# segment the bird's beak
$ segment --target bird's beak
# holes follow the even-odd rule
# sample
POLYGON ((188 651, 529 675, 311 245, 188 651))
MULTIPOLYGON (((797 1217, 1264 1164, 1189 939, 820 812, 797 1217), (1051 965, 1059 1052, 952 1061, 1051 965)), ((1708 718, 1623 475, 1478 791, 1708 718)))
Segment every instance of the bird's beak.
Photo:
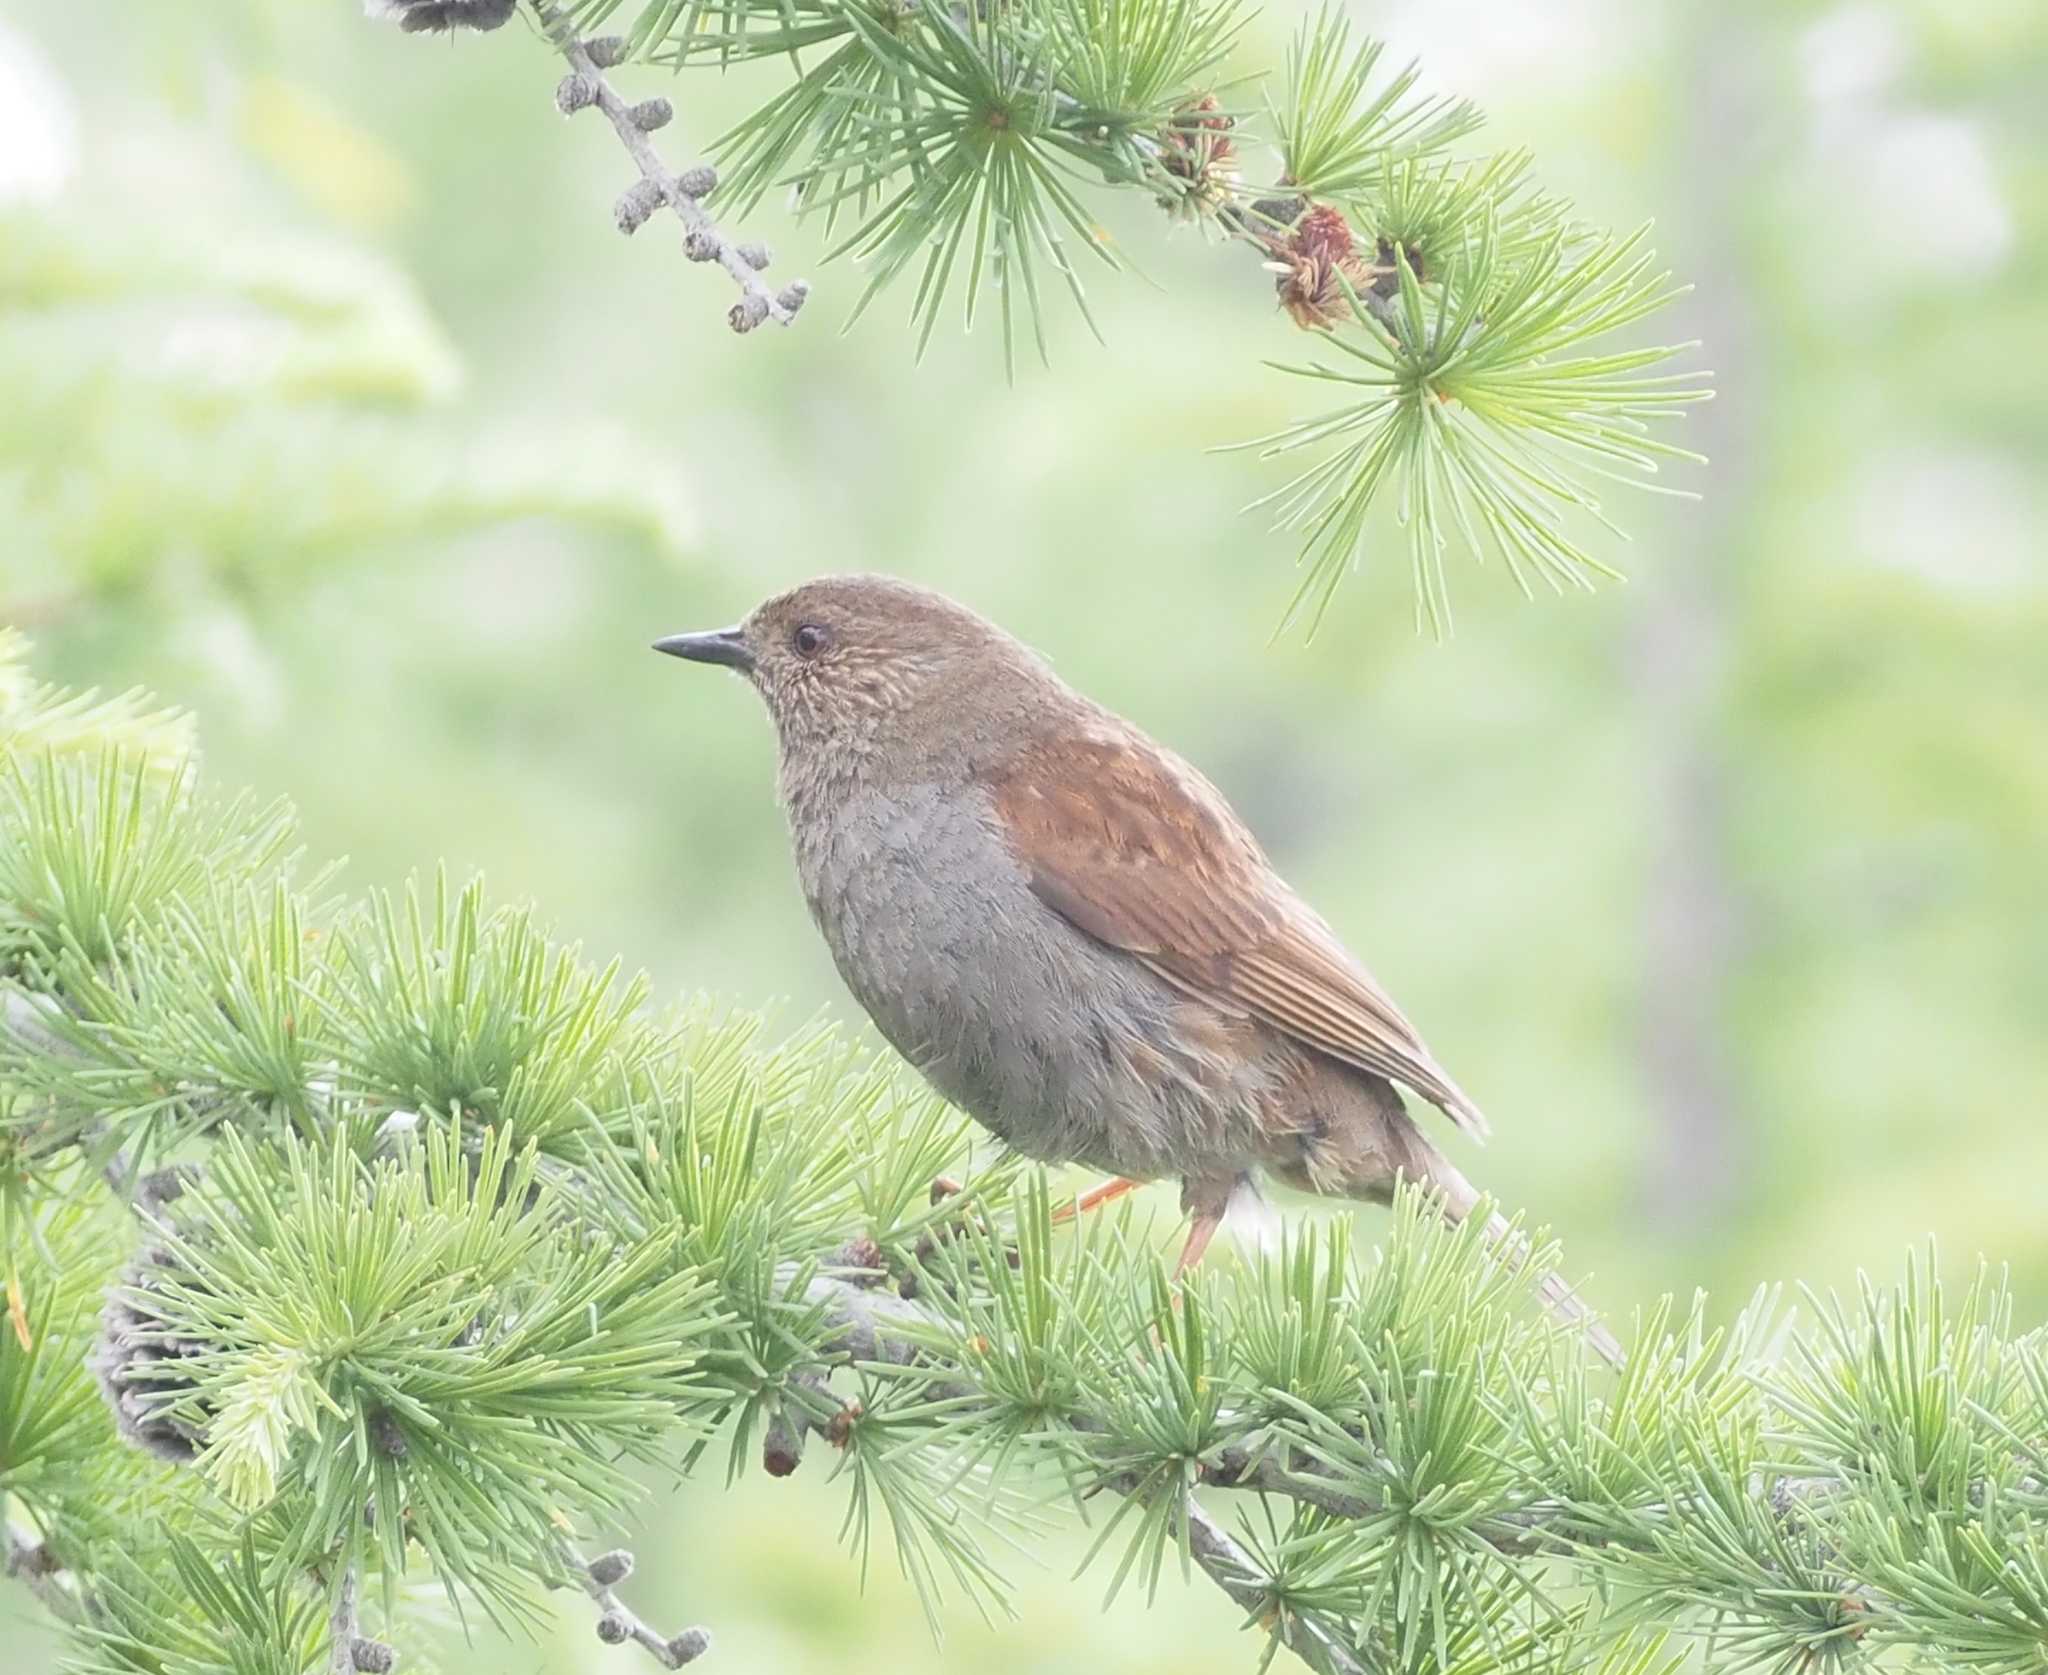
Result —
POLYGON ((742 629, 736 626, 722 630, 674 635, 653 642, 653 649, 671 655, 702 663, 721 665, 746 673, 753 670, 756 660, 742 629))

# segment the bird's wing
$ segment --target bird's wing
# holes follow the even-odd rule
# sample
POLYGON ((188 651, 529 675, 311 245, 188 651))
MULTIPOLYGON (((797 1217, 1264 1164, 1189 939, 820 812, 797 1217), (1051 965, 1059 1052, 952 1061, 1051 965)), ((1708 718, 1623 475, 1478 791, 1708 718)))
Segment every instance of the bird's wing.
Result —
POLYGON ((1329 929, 1274 873, 1255 840, 1213 786, 1186 764, 1141 738, 1105 728, 1094 736, 1052 739, 1028 747, 986 778, 998 823, 1039 898, 1089 936, 1133 955, 1177 987, 1220 1006, 1244 1012, 1332 1058, 1398 1082, 1435 1104, 1477 1137, 1488 1133, 1485 1118, 1436 1062, 1407 1018, 1329 929))

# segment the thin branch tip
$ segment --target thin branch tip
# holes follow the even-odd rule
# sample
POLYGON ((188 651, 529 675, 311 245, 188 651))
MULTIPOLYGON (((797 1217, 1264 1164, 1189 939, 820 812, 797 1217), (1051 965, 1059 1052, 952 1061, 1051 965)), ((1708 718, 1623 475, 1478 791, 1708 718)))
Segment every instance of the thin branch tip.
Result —
POLYGON ((742 295, 727 313, 732 330, 745 334, 768 322, 786 326, 793 321, 806 293, 791 287, 773 291, 759 273, 769 263, 766 245, 734 242, 701 203, 717 185, 716 169, 701 164, 677 174, 667 169, 648 136, 668 126, 675 116, 673 103, 661 95, 630 104, 613 89, 603 72, 624 60, 627 45, 618 35, 579 40, 557 0, 535 0, 535 10, 548 36, 569 66, 555 89, 555 105, 567 116, 592 107, 601 110, 638 168, 641 178, 614 201, 614 223, 627 235, 636 232, 665 204, 684 225, 686 255, 692 262, 719 264, 738 287, 742 295))
POLYGON ((663 1668, 678 1669, 702 1656, 712 1643, 708 1630, 696 1625, 666 1638, 648 1625, 614 1593, 614 1586, 632 1576, 635 1558, 629 1549, 617 1548, 587 1560, 565 1543, 562 1555, 579 1577, 585 1592, 600 1612, 595 1625, 596 1636, 607 1645, 637 1644, 663 1668))
POLYGON ((330 1612, 329 1627, 330 1652, 327 1665, 328 1675, 357 1675, 362 1667, 357 1661, 356 1647, 365 1643, 359 1631, 357 1594, 358 1580, 355 1568, 351 1565, 342 1574, 330 1612))

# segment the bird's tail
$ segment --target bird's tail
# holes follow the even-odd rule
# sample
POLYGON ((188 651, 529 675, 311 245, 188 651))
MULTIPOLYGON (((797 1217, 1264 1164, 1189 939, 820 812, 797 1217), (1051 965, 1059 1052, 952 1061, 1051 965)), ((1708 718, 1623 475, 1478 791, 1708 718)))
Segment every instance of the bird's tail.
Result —
MULTIPOLYGON (((1578 1328, 1590 1346, 1613 1367, 1621 1369, 1627 1360, 1620 1342, 1564 1278, 1553 1270, 1544 1270, 1536 1276, 1535 1287, 1540 1300, 1556 1318, 1578 1328)), ((1427 1172, 1427 1183, 1436 1190, 1443 1213, 1454 1223, 1463 1223, 1482 1202, 1478 1191, 1449 1160, 1418 1135, 1414 1137, 1416 1151, 1427 1172)), ((1491 1213, 1485 1227, 1490 1243, 1524 1268, 1534 1259, 1528 1238, 1498 1213, 1491 1213)))

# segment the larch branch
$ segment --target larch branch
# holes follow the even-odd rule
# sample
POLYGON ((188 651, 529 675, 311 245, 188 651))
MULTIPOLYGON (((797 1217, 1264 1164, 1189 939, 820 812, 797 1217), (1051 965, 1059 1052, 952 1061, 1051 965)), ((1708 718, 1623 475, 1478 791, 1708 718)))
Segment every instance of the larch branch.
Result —
POLYGON ((621 196, 615 212, 620 230, 631 234, 664 204, 685 227, 685 253, 694 261, 716 261, 743 293, 727 314, 731 329, 744 333, 764 323, 790 324, 808 297, 809 284, 800 278, 776 291, 761 277, 771 258, 764 245, 735 243, 703 206, 703 199, 716 187, 716 172, 705 165, 677 174, 667 168, 649 136, 672 120, 672 106, 661 97, 630 105, 611 85, 603 72, 614 63, 621 44, 615 37, 589 41, 578 38, 553 0, 534 0, 535 11, 546 33, 571 68, 557 88, 557 105, 567 115, 592 106, 603 112, 637 167, 640 179, 621 196))

